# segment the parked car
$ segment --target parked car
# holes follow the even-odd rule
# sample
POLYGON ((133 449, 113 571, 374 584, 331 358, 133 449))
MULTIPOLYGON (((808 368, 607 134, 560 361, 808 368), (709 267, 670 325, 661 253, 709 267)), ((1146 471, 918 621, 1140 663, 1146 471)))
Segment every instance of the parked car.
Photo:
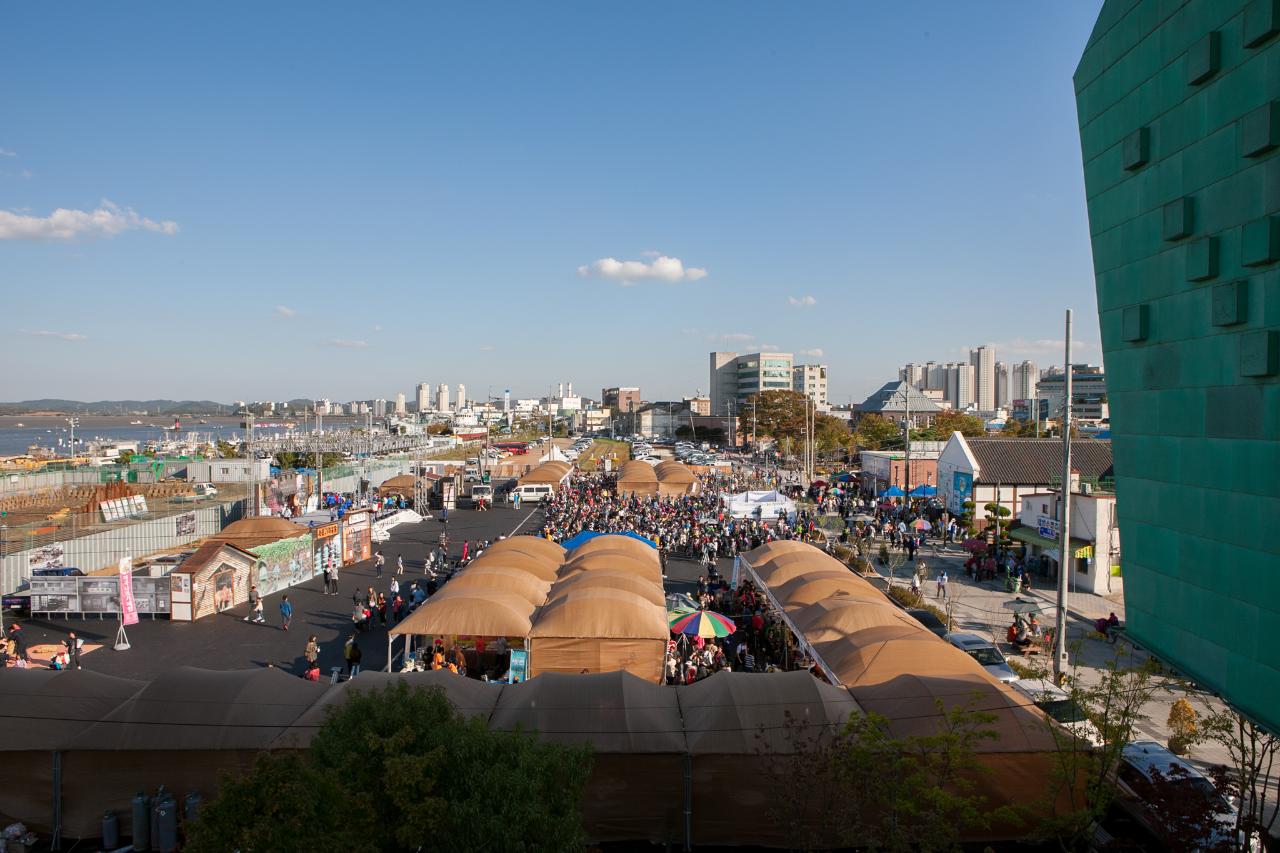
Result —
POLYGON ((924 609, 908 609, 907 613, 913 617, 931 632, 940 637, 944 637, 947 633, 946 627, 938 617, 928 610, 924 609))
POLYGON ((1101 733, 1067 691, 1045 679, 1020 679, 1010 684, 1016 691, 1027 698, 1047 715, 1075 736, 1096 747, 1102 747, 1104 743, 1101 733))
POLYGON ((194 494, 203 497, 215 497, 218 493, 217 488, 211 483, 198 483, 193 486, 192 490, 194 494))
POLYGON ((1175 798, 1181 801, 1186 796, 1192 803, 1198 798, 1211 812, 1217 827, 1211 827, 1204 837, 1199 839, 1177 838, 1184 849, 1227 849, 1257 851, 1262 849, 1261 838, 1257 834, 1247 839, 1240 837, 1238 845, 1232 846, 1229 841, 1237 820, 1237 808, 1233 800, 1220 793, 1211 780, 1189 763, 1179 758, 1159 743, 1152 741, 1136 741, 1124 746, 1115 772, 1116 804, 1134 820, 1163 843, 1168 843, 1171 834, 1185 830, 1175 830, 1165 824, 1153 802, 1158 798, 1165 799, 1156 788, 1156 770, 1169 785, 1182 790, 1175 798))
POLYGON ((992 642, 985 640, 976 634, 960 632, 954 632, 944 635, 944 639, 973 658, 993 677, 1005 683, 1017 682, 1018 677, 1009 666, 1001 652, 992 642))

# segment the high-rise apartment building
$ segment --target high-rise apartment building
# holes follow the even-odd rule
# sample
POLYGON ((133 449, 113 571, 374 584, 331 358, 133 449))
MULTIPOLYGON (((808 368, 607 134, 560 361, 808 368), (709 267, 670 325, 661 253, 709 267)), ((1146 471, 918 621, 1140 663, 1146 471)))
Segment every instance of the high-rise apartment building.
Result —
POLYGON ((457 389, 456 402, 456 411, 463 411, 466 407, 466 398, 465 385, 460 382, 457 389))
POLYGON ((436 410, 440 412, 446 412, 450 411, 450 400, 449 396, 450 388, 448 384, 442 383, 437 388, 436 410))
POLYGON ((767 390, 791 390, 793 385, 792 375, 793 359, 791 353, 754 353, 742 355, 731 352, 712 352, 710 356, 711 413, 716 416, 731 413, 735 415, 741 411, 742 404, 751 396, 767 390))
POLYGON ((1039 379, 1039 370, 1036 364, 1030 361, 1025 360, 1019 364, 1014 365, 1011 371, 1010 394, 1010 400, 1031 400, 1036 398, 1039 379))
MULTIPOLYGON (((1110 418, 1106 379, 1102 366, 1075 363, 1072 374, 1073 416, 1078 419, 1096 421, 1110 418)), ((1065 390, 1064 377, 1060 367, 1050 367, 1038 378, 1037 397, 1047 400, 1048 417, 1055 419, 1060 417, 1065 390)))
POLYGON ((958 362, 945 365, 946 378, 945 395, 944 399, 956 410, 963 410, 973 405, 975 401, 975 369, 972 364, 958 362))
POLYGON ((792 390, 803 393, 813 401, 816 406, 823 408, 828 407, 828 382, 826 365, 795 365, 792 369, 792 390))
POLYGON ((402 393, 397 393, 395 400, 395 414, 401 416, 405 415, 407 411, 406 402, 406 396, 402 393))
POLYGON ((385 417, 387 412, 387 400, 380 398, 374 400, 372 410, 374 417, 385 417))
POLYGON ((416 409, 420 412, 425 412, 430 408, 431 398, 431 387, 430 383, 422 382, 416 386, 416 409))
POLYGON ((1280 597, 1280 540, 1269 535, 1280 516, 1280 318, 1280 10, 1277 0, 1106 0, 1074 76, 1102 340, 1112 412, 1118 516, 1122 539, 1127 632, 1142 647, 1273 731, 1280 731, 1280 597))
POLYGON ((974 396, 978 411, 994 411, 996 407, 996 353, 994 347, 984 345, 970 351, 970 363, 974 369, 974 396))
POLYGON ((1003 362, 996 362, 995 367, 995 404, 996 408, 1008 407, 1009 403, 1009 385, 1010 373, 1008 365, 1003 362))

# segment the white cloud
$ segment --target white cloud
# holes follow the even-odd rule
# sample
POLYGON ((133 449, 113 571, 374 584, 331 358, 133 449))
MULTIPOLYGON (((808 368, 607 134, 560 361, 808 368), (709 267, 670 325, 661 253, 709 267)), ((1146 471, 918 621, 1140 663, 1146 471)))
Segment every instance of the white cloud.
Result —
POLYGON ((31 330, 21 329, 20 333, 28 336, 52 338, 72 342, 80 342, 89 339, 86 335, 78 333, 59 332, 46 330, 31 330))
POLYGON ((761 352, 777 351, 779 349, 778 345, 770 343, 765 343, 760 345, 761 352))
POLYGON ((0 148, 0 157, 15 157, 17 156, 16 152, 8 149, 0 148))
POLYGON ((811 348, 813 349, 800 350, 797 354, 802 356, 819 358, 824 355, 824 350, 821 348, 811 348))
POLYGON ((712 342, 719 341, 729 343, 746 343, 755 341, 755 336, 747 333, 724 333, 726 334, 712 335, 708 336, 708 340, 712 342))
POLYGON ((96 210, 88 211, 59 208, 46 217, 26 215, 7 210, 0 210, 0 240, 70 240, 79 237, 112 237, 128 230, 144 230, 170 235, 177 233, 179 225, 172 221, 157 221, 141 216, 129 208, 124 208, 104 199, 96 210))
POLYGON ((663 254, 657 250, 645 250, 639 253, 642 257, 655 258, 659 257, 663 254))
POLYGON ((490 345, 484 345, 479 347, 479 350, 485 352, 489 352, 494 350, 494 346, 490 345))
POLYGON ((376 333, 381 332, 383 327, 379 324, 375 324, 372 330, 376 333))
POLYGON ((324 342, 324 346, 333 348, 356 349, 368 348, 369 344, 365 341, 359 340, 334 338, 324 342))
POLYGON ((275 315, 281 318, 291 318, 297 315, 297 311, 284 305, 276 305, 274 308, 275 315))
POLYGON ((816 299, 810 295, 803 295, 805 296, 797 297, 793 296, 789 297, 788 302, 791 306, 800 307, 813 307, 816 303, 816 299))
POLYGON ((588 265, 579 266, 577 271, 579 276, 604 278, 628 285, 638 281, 655 280, 671 283, 682 281, 696 281, 706 277, 708 273, 704 268, 690 267, 686 268, 680 259, 661 255, 649 262, 641 261, 620 261, 612 257, 600 259, 588 265))

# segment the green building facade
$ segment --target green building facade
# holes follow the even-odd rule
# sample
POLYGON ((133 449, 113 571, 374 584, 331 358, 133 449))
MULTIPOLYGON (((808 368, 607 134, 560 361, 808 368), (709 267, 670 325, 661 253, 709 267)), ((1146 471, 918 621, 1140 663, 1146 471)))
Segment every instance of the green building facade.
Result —
POLYGON ((1280 0, 1106 0, 1074 76, 1100 320, 1110 404, 1128 625, 1137 641, 1274 730, 1280 730, 1280 0))

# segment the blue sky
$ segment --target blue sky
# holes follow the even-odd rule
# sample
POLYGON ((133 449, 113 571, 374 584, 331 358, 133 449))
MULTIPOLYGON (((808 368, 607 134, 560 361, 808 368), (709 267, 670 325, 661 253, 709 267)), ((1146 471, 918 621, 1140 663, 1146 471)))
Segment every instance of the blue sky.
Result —
POLYGON ((7 7, 0 45, 8 85, 0 88, 0 325, 7 361, 0 399, 391 397, 423 380, 532 395, 561 379, 594 396, 602 385, 639 385, 649 400, 706 389, 708 351, 778 347, 830 365, 832 402, 863 398, 907 361, 962 359, 966 347, 994 341, 1003 360, 1060 361, 1062 308, 1076 308, 1080 361, 1101 359, 1071 77, 1101 2, 1007 3, 336 4, 302 3, 119 6, 36 4, 7 7))

